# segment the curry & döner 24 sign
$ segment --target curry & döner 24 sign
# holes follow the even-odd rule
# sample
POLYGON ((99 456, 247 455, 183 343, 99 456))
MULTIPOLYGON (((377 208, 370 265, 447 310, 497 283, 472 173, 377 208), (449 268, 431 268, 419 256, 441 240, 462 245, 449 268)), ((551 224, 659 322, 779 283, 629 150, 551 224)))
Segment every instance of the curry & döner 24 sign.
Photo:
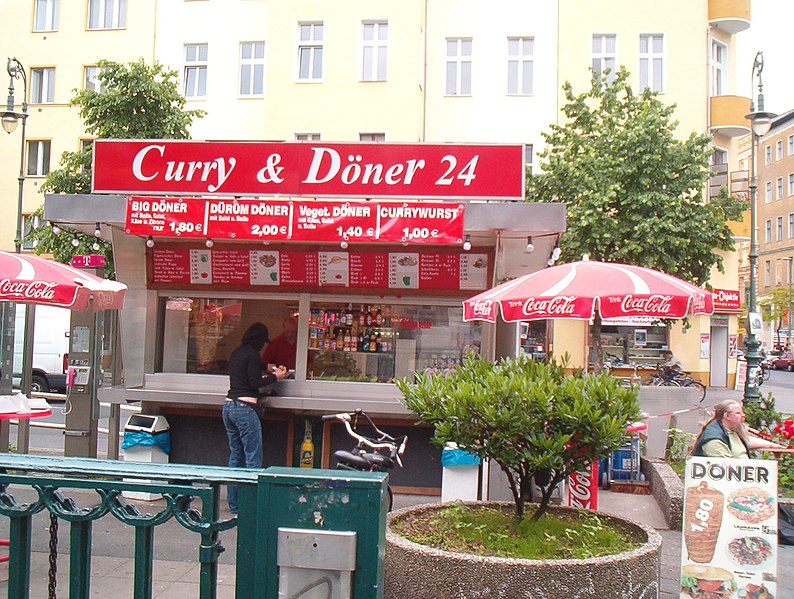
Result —
POLYGON ((289 143, 181 141, 177 140, 95 140, 93 154, 92 188, 95 193, 115 193, 181 195, 221 194, 229 196, 275 195, 311 197, 416 198, 456 198, 522 199, 524 192, 524 151, 521 145, 340 143, 300 142, 289 143))
POLYGON ((464 204, 444 202, 368 201, 316 201, 201 198, 130 196, 127 201, 125 233, 133 235, 181 238, 217 238, 243 240, 331 242, 389 242, 425 244, 459 244, 463 242, 464 204))

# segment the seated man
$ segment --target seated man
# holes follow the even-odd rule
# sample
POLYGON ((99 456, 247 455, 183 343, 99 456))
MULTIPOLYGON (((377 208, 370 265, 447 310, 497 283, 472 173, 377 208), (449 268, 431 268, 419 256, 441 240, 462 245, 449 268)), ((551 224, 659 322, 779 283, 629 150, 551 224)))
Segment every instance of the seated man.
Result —
POLYGON ((684 371, 682 362, 669 350, 665 350, 662 354, 663 361, 662 366, 664 373, 664 378, 668 381, 684 371))
POLYGON ((269 372, 276 367, 283 366, 288 370, 294 370, 296 365, 297 336, 298 322, 296 318, 292 317, 288 317, 283 322, 282 329, 282 333, 273 339, 267 346, 262 357, 262 361, 267 367, 269 372))

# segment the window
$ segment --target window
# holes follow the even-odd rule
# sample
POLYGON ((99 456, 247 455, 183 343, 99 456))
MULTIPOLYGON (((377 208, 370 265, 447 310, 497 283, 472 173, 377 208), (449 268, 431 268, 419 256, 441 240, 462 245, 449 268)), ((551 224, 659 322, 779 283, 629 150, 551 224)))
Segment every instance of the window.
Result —
POLYGON ((616 35, 592 35, 592 68, 594 72, 602 73, 608 69, 611 71, 607 76, 607 82, 610 83, 614 80, 616 68, 616 35))
POLYGON ((365 142, 377 142, 382 143, 386 141, 385 137, 385 133, 360 133, 359 135, 360 141, 365 142))
POLYGON ((790 135, 789 137, 788 135, 788 155, 794 155, 794 135, 790 135))
POLYGON ((711 96, 718 96, 723 95, 725 88, 727 76, 727 58, 728 60, 727 46, 716 40, 712 40, 711 55, 711 96))
POLYGON ((265 42, 245 42, 240 44, 240 85, 239 92, 240 96, 264 96, 264 68, 265 64, 264 60, 265 46, 265 42))
POLYGON ((776 220, 776 241, 783 241, 783 216, 778 216, 776 220))
POLYGON ((388 35, 388 22, 368 22, 364 21, 362 25, 362 69, 361 80, 366 81, 385 81, 387 77, 388 35))
POLYGON ((533 93, 534 63, 533 59, 534 49, 534 38, 528 37, 523 38, 508 38, 508 70, 507 93, 511 95, 528 95, 533 93))
POLYGON ((771 180, 766 182, 765 203, 771 203, 772 199, 772 184, 771 180))
POLYGON ((34 31, 54 31, 58 29, 59 9, 59 0, 35 0, 34 31))
POLYGON ((38 245, 38 240, 29 241, 24 241, 28 234, 34 229, 38 228, 41 224, 39 216, 31 214, 23 214, 23 221, 22 240, 23 238, 22 250, 31 251, 38 245))
POLYGON ((118 29, 126 27, 126 0, 89 0, 88 27, 89 30, 103 29, 118 29))
POLYGON ((185 68, 184 72, 185 88, 185 98, 202 98, 206 96, 207 76, 208 44, 187 44, 185 47, 185 68))
POLYGON ((320 141, 321 137, 320 133, 295 133, 295 141, 320 141))
POLYGON ((471 69, 472 39, 454 38, 447 38, 446 43, 447 48, 446 55, 446 95, 471 95, 471 83, 472 73, 471 69))
POLYGON ((655 35, 644 34, 640 36, 640 90, 648 88, 652 91, 657 92, 664 92, 663 72, 664 68, 663 59, 663 36, 659 34, 655 35))
POLYGON ((794 195, 794 173, 790 173, 788 177, 788 195, 790 196, 794 195))
POLYGON ((101 80, 100 82, 99 76, 101 69, 95 66, 90 66, 84 68, 84 89, 94 91, 98 93, 102 93, 101 80))
POLYGON ((783 157, 783 141, 779 139, 776 143, 776 160, 778 161, 782 159, 783 157))
POLYGON ((777 200, 781 200, 783 196, 783 178, 779 177, 776 182, 777 186, 776 192, 776 198, 777 200))
POLYGON ((766 262, 765 260, 764 275, 764 284, 767 288, 770 286, 771 276, 771 263, 768 259, 766 262))
POLYGON ((31 71, 31 79, 30 102, 34 104, 50 103, 54 102, 55 68, 33 68, 31 71))
POLYGON ((765 242, 767 243, 771 243, 772 239, 772 223, 771 219, 767 219, 765 225, 766 223, 765 232, 765 242))
POLYGON ((790 239, 794 238, 794 213, 789 213, 788 218, 788 238, 790 239))
POLYGON ((32 140, 27 142, 27 170, 26 172, 28 176, 45 176, 49 173, 50 167, 50 151, 51 141, 36 141, 32 140))
POLYGON ((772 152, 771 145, 767 145, 765 148, 765 165, 770 165, 772 161, 772 152))
POLYGON ((317 23, 299 23, 299 45, 298 49, 299 67, 298 79, 302 80, 322 80, 323 41, 323 22, 317 23))

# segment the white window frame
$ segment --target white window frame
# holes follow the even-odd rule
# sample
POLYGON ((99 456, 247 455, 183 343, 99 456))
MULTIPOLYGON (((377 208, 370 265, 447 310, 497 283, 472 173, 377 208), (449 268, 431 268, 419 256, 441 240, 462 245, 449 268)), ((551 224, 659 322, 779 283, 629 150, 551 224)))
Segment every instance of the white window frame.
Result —
POLYGON ((772 201, 772 181, 768 181, 766 182, 765 191, 765 203, 771 203, 772 201))
POLYGON ((185 98, 189 100, 206 98, 207 92, 208 66, 208 43, 195 43, 193 44, 184 44, 184 54, 185 64, 183 73, 184 77, 184 92, 185 98))
POLYGON ((728 68, 728 46, 715 39, 712 39, 710 61, 711 78, 710 85, 712 96, 720 96, 724 94, 726 89, 728 68))
POLYGON ((95 65, 93 65, 84 67, 83 88, 85 90, 90 90, 101 94, 104 90, 102 87, 102 83, 98 76, 101 72, 101 68, 95 65))
POLYGON ((789 156, 794 155, 794 134, 788 136, 788 154, 789 156))
POLYGON ((527 96, 534 94, 534 36, 512 36, 507 38, 507 95, 527 96))
POLYGON ((765 243, 771 243, 772 237, 772 221, 771 219, 767 219, 765 223, 765 243))
POLYGON ((771 262, 768 260, 766 260, 765 263, 764 283, 765 287, 769 287, 770 286, 771 276, 771 262))
POLYGON ((41 177, 45 176, 50 172, 51 150, 51 140, 27 140, 26 145, 26 176, 31 177, 41 177))
POLYGON ((596 72, 602 73, 608 68, 610 72, 607 77, 607 83, 614 81, 616 75, 617 59, 617 34, 593 34, 591 44, 591 68, 596 72), (608 48, 610 39, 613 43, 611 52, 608 48))
POLYGON ((298 23, 297 34, 298 38, 297 53, 297 79, 301 81, 320 82, 323 78, 324 23, 324 21, 307 21, 298 23))
POLYGON ((362 20, 361 35, 361 81, 386 81, 388 76, 389 21, 377 20, 362 20))
POLYGON ((30 69, 30 104, 45 104, 54 102, 55 74, 55 67, 38 67, 30 69))
POLYGON ((777 140, 776 145, 776 161, 782 160, 783 156, 783 143, 782 138, 781 140, 777 140))
POLYGON ((776 241, 783 241, 783 215, 777 217, 776 222, 776 241))
POLYGON ((91 30, 125 29, 126 25, 126 8, 127 0, 88 0, 87 24, 86 29, 91 30))
POLYGON ((386 133, 359 133, 359 141, 363 142, 374 143, 384 143, 386 140, 386 133))
POLYGON ((770 165, 772 162, 772 148, 771 144, 766 146, 765 147, 765 165, 770 165))
POLYGON ((662 34, 640 34, 639 39, 639 88, 641 92, 648 88, 653 92, 665 93, 665 36, 662 34), (661 42, 661 51, 654 50, 654 43, 658 38, 661 42), (660 64, 658 75, 656 73, 655 64, 658 60, 660 64), (644 40, 647 44, 647 50, 643 53, 642 48, 644 40), (662 81, 657 81, 658 77, 662 81))
POLYGON ((794 195, 794 173, 790 173, 788 176, 788 195, 790 196, 794 195))
POLYGON ((35 0, 34 11, 34 19, 33 32, 57 31, 59 19, 59 0, 35 0))
POLYGON ((794 212, 788 214, 788 238, 790 239, 794 238, 794 212))
POLYGON ((783 197, 783 177, 778 177, 776 181, 776 199, 780 201, 783 197))
POLYGON ((321 133, 295 133, 295 141, 304 142, 308 142, 321 141, 321 133))
POLYGON ((240 63, 238 92, 240 97, 264 97, 265 91, 265 54, 266 50, 264 41, 252 41, 248 42, 241 42, 239 49, 239 59, 240 63))
POLYGON ((472 65, 473 41, 471 37, 455 38, 445 38, 446 51, 445 88, 445 96, 471 96, 472 90, 472 65))

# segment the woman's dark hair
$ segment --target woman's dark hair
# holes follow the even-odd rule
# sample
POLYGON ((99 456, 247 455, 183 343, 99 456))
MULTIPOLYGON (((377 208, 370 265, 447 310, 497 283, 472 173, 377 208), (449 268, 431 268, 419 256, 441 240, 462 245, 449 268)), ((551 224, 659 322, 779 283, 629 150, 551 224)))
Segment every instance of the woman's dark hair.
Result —
POLYGON ((260 322, 256 322, 249 327, 244 334, 242 340, 242 345, 250 345, 259 352, 269 340, 269 332, 267 326, 260 322))

